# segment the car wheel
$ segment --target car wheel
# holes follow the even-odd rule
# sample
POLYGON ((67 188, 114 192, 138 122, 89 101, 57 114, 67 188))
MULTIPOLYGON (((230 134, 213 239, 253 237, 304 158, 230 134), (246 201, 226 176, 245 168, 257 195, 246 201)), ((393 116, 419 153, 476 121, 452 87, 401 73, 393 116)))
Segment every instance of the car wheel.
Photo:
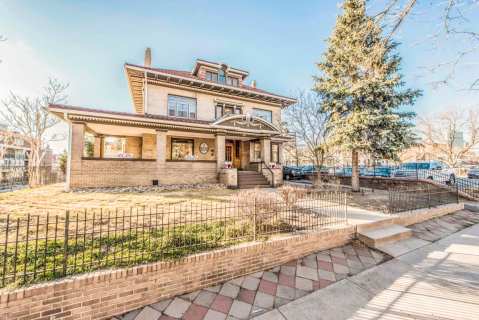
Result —
POLYGON ((455 175, 453 174, 451 174, 449 178, 449 182, 452 186, 453 185, 456 183, 455 175))
POLYGON ((289 174, 288 173, 285 177, 286 180, 291 180, 291 178, 289 174))
POLYGON ((432 176, 430 176, 426 179, 433 180, 434 180, 432 176))

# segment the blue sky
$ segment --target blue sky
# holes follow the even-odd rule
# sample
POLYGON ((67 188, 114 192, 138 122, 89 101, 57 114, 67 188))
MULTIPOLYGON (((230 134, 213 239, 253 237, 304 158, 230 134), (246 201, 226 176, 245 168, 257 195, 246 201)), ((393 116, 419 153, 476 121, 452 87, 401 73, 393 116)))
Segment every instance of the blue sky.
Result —
MULTIPOLYGON (((325 48, 325 41, 333 28, 336 16, 340 11, 338 1, 111 1, 40 1, 0 0, 0 31, 8 40, 0 43, 0 99, 5 98, 9 90, 28 95, 37 94, 50 76, 70 84, 69 104, 121 111, 132 111, 132 106, 123 69, 123 62, 142 63, 144 49, 148 46, 152 48, 154 66, 190 70, 196 58, 219 61, 250 71, 250 80, 256 79, 259 87, 281 94, 292 95, 300 89, 312 88, 312 77, 316 72, 315 65, 325 48)), ((425 91, 414 109, 421 114, 451 107, 463 108, 477 106, 479 94, 461 90, 479 73, 479 65, 471 59, 458 69, 454 85, 434 90, 429 83, 445 75, 428 73, 423 67, 452 59, 457 49, 468 44, 446 39, 438 44, 423 41, 440 27, 435 19, 442 11, 428 2, 418 8, 395 38, 402 43, 399 50, 403 58, 403 72, 408 85, 425 91)), ((479 15, 475 13, 471 22, 476 30, 479 25, 479 15)), ((383 0, 370 1, 371 8, 379 7, 383 0)))

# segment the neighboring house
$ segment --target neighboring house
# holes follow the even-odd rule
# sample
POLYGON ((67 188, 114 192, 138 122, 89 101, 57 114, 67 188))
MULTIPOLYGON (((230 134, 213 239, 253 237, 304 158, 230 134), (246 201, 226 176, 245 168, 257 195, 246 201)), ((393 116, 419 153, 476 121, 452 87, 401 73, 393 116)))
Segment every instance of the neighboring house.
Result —
POLYGON ((2 128, 0 131, 0 167, 26 167, 28 163, 28 154, 30 151, 29 143, 22 135, 16 132, 11 131, 2 128))
POLYGON ((282 163, 282 144, 291 138, 280 133, 281 109, 295 103, 294 99, 267 92, 257 88, 254 82, 250 85, 244 84, 249 72, 221 64, 198 59, 192 71, 181 71, 151 67, 151 54, 147 48, 144 66, 128 64, 124 66, 135 113, 116 112, 61 105, 49 105, 49 111, 67 121, 70 126, 69 162, 67 172, 67 185, 73 187, 124 186, 164 184, 186 184, 223 182, 232 187, 238 186, 238 170, 261 172, 271 183, 273 175, 277 185, 283 177, 277 164, 282 163))
POLYGON ((29 143, 21 134, 8 130, 3 124, 0 128, 0 183, 3 183, 8 180, 15 179, 22 179, 26 177, 26 173, 28 162, 28 154, 30 151, 29 143))

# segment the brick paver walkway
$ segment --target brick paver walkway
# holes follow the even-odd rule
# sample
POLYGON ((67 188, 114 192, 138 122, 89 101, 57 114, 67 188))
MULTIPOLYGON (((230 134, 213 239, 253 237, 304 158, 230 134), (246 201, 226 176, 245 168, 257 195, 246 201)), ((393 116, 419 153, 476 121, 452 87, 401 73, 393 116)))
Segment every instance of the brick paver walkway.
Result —
POLYGON ((345 246, 315 253, 264 272, 259 272, 235 279, 222 284, 159 302, 123 315, 120 320, 169 320, 174 319, 197 320, 225 320, 248 319, 280 306, 314 291, 325 287, 336 281, 340 280, 383 262, 388 257, 377 251, 370 249, 359 243, 354 242, 345 246))
POLYGON ((454 213, 410 226, 408 227, 413 230, 414 237, 416 237, 426 241, 434 242, 454 233, 478 223, 479 223, 479 214, 466 210, 462 210, 454 213))

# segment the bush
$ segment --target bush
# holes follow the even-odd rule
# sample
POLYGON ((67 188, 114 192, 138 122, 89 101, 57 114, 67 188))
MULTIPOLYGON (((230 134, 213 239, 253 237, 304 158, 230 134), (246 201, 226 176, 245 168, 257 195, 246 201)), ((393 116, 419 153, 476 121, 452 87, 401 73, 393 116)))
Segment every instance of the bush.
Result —
POLYGON ((290 208, 294 206, 299 200, 304 198, 308 192, 307 189, 303 188, 286 185, 279 188, 278 189, 278 193, 288 208, 290 208))

